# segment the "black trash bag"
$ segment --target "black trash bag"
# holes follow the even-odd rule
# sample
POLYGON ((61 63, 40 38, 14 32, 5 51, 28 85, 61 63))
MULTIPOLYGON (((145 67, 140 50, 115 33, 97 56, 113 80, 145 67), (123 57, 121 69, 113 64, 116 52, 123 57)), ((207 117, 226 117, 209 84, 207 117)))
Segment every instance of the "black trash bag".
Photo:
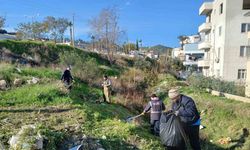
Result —
POLYGON ((186 136, 185 132, 181 124, 179 117, 172 113, 168 113, 170 114, 163 114, 161 115, 160 124, 160 137, 161 141, 164 146, 172 147, 176 147, 185 146, 186 140, 187 139, 186 136))

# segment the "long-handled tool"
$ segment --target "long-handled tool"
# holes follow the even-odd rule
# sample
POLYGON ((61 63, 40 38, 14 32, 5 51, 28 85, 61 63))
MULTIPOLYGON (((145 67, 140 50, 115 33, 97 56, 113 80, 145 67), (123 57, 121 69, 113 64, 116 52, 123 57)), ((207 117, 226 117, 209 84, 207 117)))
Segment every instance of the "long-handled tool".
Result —
POLYGON ((139 115, 131 117, 128 117, 125 121, 129 123, 138 118, 144 115, 142 114, 139 115))

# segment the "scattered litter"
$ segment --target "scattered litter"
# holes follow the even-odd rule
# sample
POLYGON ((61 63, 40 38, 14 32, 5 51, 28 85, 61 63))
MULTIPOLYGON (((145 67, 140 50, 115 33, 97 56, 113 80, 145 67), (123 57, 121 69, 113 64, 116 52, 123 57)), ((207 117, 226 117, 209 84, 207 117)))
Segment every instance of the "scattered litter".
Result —
POLYGON ((106 140, 108 138, 104 135, 103 134, 102 139, 106 140))
POLYGON ((68 150, 83 150, 83 145, 80 145, 76 146, 68 150))
POLYGON ((225 138, 222 138, 218 140, 218 143, 222 145, 230 144, 229 143, 233 140, 229 137, 225 138))
POLYGON ((202 125, 199 126, 200 130, 207 128, 206 127, 202 125))

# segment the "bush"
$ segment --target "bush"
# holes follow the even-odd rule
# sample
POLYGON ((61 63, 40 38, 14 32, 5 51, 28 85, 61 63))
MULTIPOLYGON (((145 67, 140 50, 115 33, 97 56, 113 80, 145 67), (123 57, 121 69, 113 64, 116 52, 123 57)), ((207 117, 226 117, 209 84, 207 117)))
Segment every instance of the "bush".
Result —
POLYGON ((82 80, 87 82, 88 83, 92 84, 93 82, 101 77, 100 71, 98 67, 97 63, 95 59, 91 58, 92 59, 88 59, 87 61, 80 64, 79 63, 75 66, 74 71, 75 69, 75 73, 73 74, 77 75, 75 76, 82 80))
POLYGON ((88 83, 91 83, 97 79, 100 78, 101 73, 97 63, 96 59, 89 57, 88 57, 85 59, 83 59, 81 55, 80 56, 77 52, 71 51, 73 52, 65 52, 60 55, 60 57, 62 64, 69 66, 72 66, 73 68, 72 72, 74 77, 76 77, 79 79, 88 83))
POLYGON ((210 77, 205 77, 201 75, 191 75, 187 80, 189 84, 193 87, 201 89, 209 88, 210 89, 218 91, 225 93, 227 93, 241 96, 245 96, 245 87, 241 85, 237 85, 235 82, 231 82, 225 81, 218 79, 210 77))

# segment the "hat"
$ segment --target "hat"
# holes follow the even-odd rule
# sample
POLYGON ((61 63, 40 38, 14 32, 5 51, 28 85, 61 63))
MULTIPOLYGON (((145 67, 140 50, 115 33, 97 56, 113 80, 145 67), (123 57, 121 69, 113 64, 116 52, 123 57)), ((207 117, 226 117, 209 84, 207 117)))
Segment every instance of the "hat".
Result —
POLYGON ((176 97, 180 96, 180 93, 178 89, 176 88, 172 88, 174 89, 170 89, 168 93, 169 98, 172 99, 176 98, 176 97))

